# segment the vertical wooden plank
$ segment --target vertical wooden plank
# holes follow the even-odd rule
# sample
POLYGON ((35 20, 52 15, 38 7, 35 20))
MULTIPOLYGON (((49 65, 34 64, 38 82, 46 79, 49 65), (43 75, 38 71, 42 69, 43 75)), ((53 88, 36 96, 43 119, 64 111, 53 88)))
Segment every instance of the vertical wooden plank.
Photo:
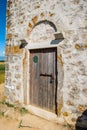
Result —
MULTIPOLYGON (((42 101, 43 104, 42 105, 43 109, 46 109, 46 97, 47 99, 46 94, 46 76, 42 76, 42 87, 43 95, 42 93, 43 103, 42 101)), ((46 58, 45 49, 43 49, 43 54, 42 58, 43 56, 42 63, 42 74, 46 74, 46 66, 47 62, 46 64, 46 58)))
MULTIPOLYGON (((48 80, 49 76, 47 76, 43 77, 45 78, 45 87, 44 85, 45 89, 45 93, 44 91, 45 95, 45 99, 44 97, 45 101, 45 107, 48 111, 48 80)), ((48 49, 44 49, 45 61, 44 65, 45 63, 45 73, 48 75, 49 75, 48 72, 48 67, 47 69, 48 63, 48 49)))
POLYGON ((54 106, 56 114, 57 112, 57 72, 58 74, 57 69, 57 49, 55 47, 55 53, 54 54, 55 58, 54 61, 55 59, 54 63, 55 61, 54 72, 54 80, 55 80, 54 84, 55 82, 54 87, 54 91, 55 101, 55 105, 54 103, 55 107, 54 106))
POLYGON ((39 76, 38 83, 39 81, 38 85, 39 83, 38 90, 38 94, 39 96, 38 97, 39 105, 42 109, 42 105, 43 97, 42 99, 43 94, 42 96, 43 92, 42 93, 43 89, 42 91, 43 87, 42 89, 43 85, 42 87, 43 84, 42 81, 43 81, 42 77, 40 75, 42 72, 42 66, 43 56, 42 58, 43 54, 42 56, 42 50, 39 50, 39 60, 40 58, 39 63, 39 76))
MULTIPOLYGON (((52 93, 53 89, 52 91, 53 87, 53 83, 49 82, 51 81, 51 77, 49 77, 48 80, 48 109, 50 110, 51 109, 52 111, 53 101, 53 97, 52 93)), ((53 57, 52 50, 48 51, 48 74, 53 75, 53 57)))
POLYGON ((33 55, 32 57, 33 54, 31 50, 30 53, 30 69, 31 67, 30 72, 30 102, 32 105, 33 101, 32 96, 33 98, 32 94, 33 96, 33 84, 32 83, 33 79, 33 75, 31 74, 33 74, 32 69, 33 71, 32 67, 33 69, 32 59, 33 55), (31 77, 32 77, 32 78, 31 79, 31 77))
POLYGON ((55 76, 56 72, 55 74, 56 61, 55 58, 56 60, 56 54, 55 56, 56 50, 54 50, 53 55, 53 76, 54 80, 53 85, 53 111, 55 111, 55 106, 56 106, 55 102, 56 104, 55 93, 55 87, 56 89, 55 85, 56 86, 55 82, 56 80, 55 81, 56 74, 55 76))

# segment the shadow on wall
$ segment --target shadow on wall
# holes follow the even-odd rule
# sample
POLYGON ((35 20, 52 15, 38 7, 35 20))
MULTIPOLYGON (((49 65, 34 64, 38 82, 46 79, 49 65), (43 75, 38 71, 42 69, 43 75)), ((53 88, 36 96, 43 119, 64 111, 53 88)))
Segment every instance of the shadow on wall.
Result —
POLYGON ((87 130, 87 110, 86 110, 81 114, 83 115, 79 116, 76 122, 75 128, 77 129, 75 130, 87 130))

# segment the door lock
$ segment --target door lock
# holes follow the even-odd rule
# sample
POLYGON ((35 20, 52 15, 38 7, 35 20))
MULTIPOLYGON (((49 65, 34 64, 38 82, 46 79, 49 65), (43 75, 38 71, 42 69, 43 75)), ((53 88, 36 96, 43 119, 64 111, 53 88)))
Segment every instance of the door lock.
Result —
POLYGON ((50 80, 51 85, 54 81, 53 77, 51 75, 50 80))

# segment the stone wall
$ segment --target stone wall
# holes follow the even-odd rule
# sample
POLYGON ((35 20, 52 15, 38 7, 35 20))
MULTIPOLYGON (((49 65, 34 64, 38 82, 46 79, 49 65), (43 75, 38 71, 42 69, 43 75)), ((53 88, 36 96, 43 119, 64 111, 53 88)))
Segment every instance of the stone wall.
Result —
MULTIPOLYGON (((6 64, 6 94, 12 102, 19 100, 20 102, 24 102, 23 95, 23 65, 24 51, 19 50, 18 52, 13 50, 15 50, 14 48, 18 46, 19 47, 21 43, 20 41, 21 39, 25 39, 26 40, 28 44, 33 44, 33 42, 37 42, 39 40, 32 37, 35 35, 38 36, 37 30, 41 30, 40 36, 41 34, 42 36, 43 32, 44 21, 48 21, 49 23, 53 23, 55 29, 54 30, 50 29, 50 32, 49 31, 50 26, 48 26, 48 31, 51 35, 49 39, 53 39, 53 33, 56 32, 62 33, 64 36, 64 40, 58 44, 57 49, 58 47, 58 60, 60 65, 59 69, 58 80, 58 97, 57 101, 59 105, 58 107, 58 111, 59 115, 62 114, 67 113, 67 115, 74 113, 78 115, 87 108, 87 81, 86 83, 87 77, 87 24, 87 1, 85 0, 52 0, 19 0, 9 0, 7 6, 7 36, 6 57, 7 57, 6 64), (37 25, 42 23, 42 26, 37 27, 37 25), (36 29, 36 33, 34 29, 34 27, 36 29)), ((43 36, 41 39, 43 41, 47 41, 46 37, 43 36)), ((27 59, 24 61, 27 62, 27 59)))
POLYGON ((6 89, 6 94, 8 101, 13 103, 14 102, 21 101, 19 102, 23 103, 23 88, 22 90, 23 85, 22 85, 23 83, 22 78, 23 80, 22 72, 23 74, 22 67, 22 60, 23 58, 22 57, 24 56, 20 55, 7 55, 6 58, 6 64, 5 69, 6 67, 5 71, 6 77, 5 89, 6 87, 5 91, 6 89))

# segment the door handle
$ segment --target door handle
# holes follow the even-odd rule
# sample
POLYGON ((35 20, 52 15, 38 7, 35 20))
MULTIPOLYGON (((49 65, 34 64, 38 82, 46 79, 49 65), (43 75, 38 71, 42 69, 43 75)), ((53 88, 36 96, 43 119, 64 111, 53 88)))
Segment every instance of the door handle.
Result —
POLYGON ((54 78, 52 77, 50 77, 50 83, 52 84, 54 82, 54 78))
POLYGON ((54 81, 54 76, 53 78, 52 74, 43 73, 43 75, 41 72, 40 76, 45 76, 50 77, 50 83, 52 84, 54 81))
POLYGON ((53 77, 52 74, 48 74, 46 73, 42 74, 41 72, 40 76, 42 76, 53 77))

